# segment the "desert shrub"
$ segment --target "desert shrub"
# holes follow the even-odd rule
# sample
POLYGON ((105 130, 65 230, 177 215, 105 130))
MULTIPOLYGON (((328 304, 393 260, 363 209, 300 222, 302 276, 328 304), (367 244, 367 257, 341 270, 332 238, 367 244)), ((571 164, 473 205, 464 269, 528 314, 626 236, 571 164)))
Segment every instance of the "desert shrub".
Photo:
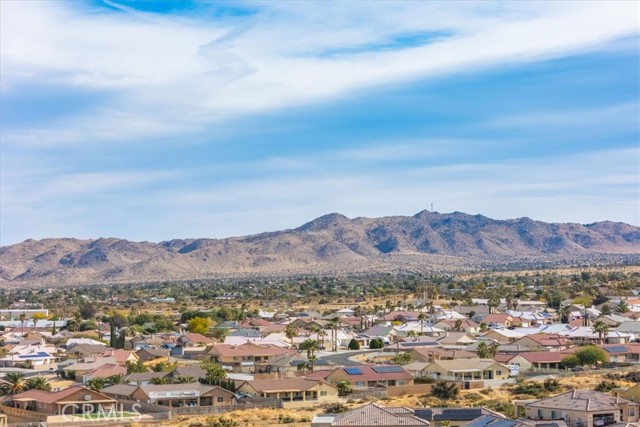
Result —
POLYGON ((359 350, 360 348, 360 344, 357 340, 353 339, 348 343, 348 348, 351 350, 359 350))
POLYGON ((558 391, 562 388, 559 381, 556 379, 549 378, 545 380, 543 384, 543 388, 547 391, 552 393, 558 391))
POLYGON ((336 414, 344 412, 348 409, 346 405, 343 404, 338 402, 339 403, 334 403, 329 405, 324 408, 324 413, 327 414, 336 414))
POLYGON ((470 393, 465 396, 466 398, 467 399, 474 402, 479 401, 484 399, 484 398, 481 394, 473 392, 471 393, 470 393))
POLYGON ((640 383, 640 371, 633 371, 635 372, 630 372, 624 376, 624 379, 628 381, 633 382, 640 383))
POLYGON ((544 386, 542 383, 531 381, 527 382, 522 380, 518 380, 513 390, 513 393, 521 395, 528 395, 538 397, 546 391, 544 386))
POLYGON ((452 383, 442 382, 438 382, 432 387, 431 394, 436 397, 444 399, 450 399, 454 398, 458 395, 459 391, 458 387, 452 383))
POLYGON ((435 383, 436 380, 434 378, 428 377, 419 377, 414 379, 414 384, 430 384, 435 383))
POLYGON ((607 380, 600 382, 594 389, 595 391, 602 392, 608 392, 614 389, 619 387, 619 384, 613 381, 605 381, 607 380))

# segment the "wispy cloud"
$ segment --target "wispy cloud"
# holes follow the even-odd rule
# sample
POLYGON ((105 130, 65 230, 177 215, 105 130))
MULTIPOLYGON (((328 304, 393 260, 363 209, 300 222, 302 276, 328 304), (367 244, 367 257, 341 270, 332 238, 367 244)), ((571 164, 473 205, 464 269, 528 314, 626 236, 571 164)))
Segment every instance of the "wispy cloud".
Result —
POLYGON ((155 128, 144 123, 165 123, 165 132, 179 132, 186 127, 196 129, 204 123, 211 125, 233 116, 338 97, 359 89, 437 74, 463 72, 508 62, 527 61, 590 48, 638 32, 634 2, 547 3, 530 5, 516 4, 455 3, 455 7, 444 8, 439 4, 408 2, 371 2, 365 9, 356 3, 334 3, 332 9, 315 2, 280 5, 273 3, 255 3, 260 12, 245 19, 220 18, 212 20, 194 15, 169 17, 150 13, 138 13, 122 6, 126 13, 91 10, 76 3, 46 2, 33 9, 28 2, 2 2, 2 87, 4 91, 40 80, 92 90, 115 91, 116 96, 109 108, 100 107, 71 118, 57 127, 10 133, 4 143, 41 142, 43 133, 53 142, 83 143, 85 133, 97 141, 114 141, 101 128, 118 128, 121 115, 129 116, 131 128, 140 123, 134 135, 123 134, 120 139, 135 139, 146 132, 153 137, 155 128), (340 55, 321 54, 331 51, 345 53, 340 55))

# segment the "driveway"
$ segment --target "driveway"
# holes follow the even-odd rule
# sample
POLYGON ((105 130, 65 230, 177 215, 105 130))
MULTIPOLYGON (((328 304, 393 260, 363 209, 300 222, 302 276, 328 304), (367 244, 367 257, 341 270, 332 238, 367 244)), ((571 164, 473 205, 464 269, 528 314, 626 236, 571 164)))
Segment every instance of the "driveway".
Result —
POLYGON ((334 353, 332 352, 325 352, 318 354, 318 359, 325 360, 339 366, 359 366, 364 364, 350 360, 351 357, 361 354, 378 351, 380 350, 375 350, 367 349, 369 350, 351 351, 346 351, 334 353))

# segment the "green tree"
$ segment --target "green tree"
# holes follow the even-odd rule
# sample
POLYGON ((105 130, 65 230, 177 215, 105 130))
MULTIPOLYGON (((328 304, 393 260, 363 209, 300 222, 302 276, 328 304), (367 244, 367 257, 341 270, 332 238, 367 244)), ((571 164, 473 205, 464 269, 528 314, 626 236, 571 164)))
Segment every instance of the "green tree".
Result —
POLYGON ((149 370, 140 359, 138 361, 130 363, 129 364, 127 368, 127 373, 129 374, 134 373, 138 373, 149 372, 149 370))
POLYGON ((212 323, 211 319, 207 317, 195 317, 187 322, 187 328, 190 332, 195 333, 203 334, 203 335, 208 333, 212 323))
POLYGON ((152 378, 150 382, 155 385, 163 385, 170 384, 172 383, 172 379, 167 375, 166 376, 160 377, 156 377, 152 378))
POLYGON ((51 391, 52 388, 51 385, 45 377, 39 376, 31 377, 25 380, 25 389, 29 390, 33 389, 47 391, 51 391))
POLYGON ((348 344, 348 349, 353 350, 359 350, 360 348, 360 344, 354 337, 348 344))
POLYGON ((392 362, 399 365, 404 365, 412 362, 412 358, 411 354, 404 352, 402 352, 397 354, 392 358, 392 362))
POLYGON ((426 322, 427 318, 426 314, 422 312, 418 315, 418 319, 420 326, 420 335, 424 335, 424 326, 426 322))
POLYGON ((611 315, 613 312, 612 307, 608 304, 603 304, 601 308, 601 314, 604 315, 611 315))
POLYGON ((490 353, 487 345, 485 341, 481 341, 478 345, 476 352, 476 353, 479 358, 485 359, 490 358, 490 353))
POLYGON ((463 329, 463 324, 461 319, 457 319, 455 322, 454 330, 458 332, 461 332, 463 329))
POLYGON ((175 382, 178 383, 192 383, 197 382, 195 378, 191 376, 179 376, 175 378, 175 382))
POLYGON ((336 385, 337 388, 340 396, 344 396, 350 394, 352 391, 352 387, 350 382, 346 380, 340 380, 336 385))
POLYGON ((89 380, 86 382, 86 386, 90 389, 98 392, 101 390, 106 387, 107 383, 106 378, 96 377, 98 378, 93 378, 89 380))
POLYGON ((213 334, 212 334, 214 338, 221 342, 224 342, 227 336, 229 335, 230 331, 228 328, 214 328, 213 334))
POLYGON ((3 395, 13 395, 18 394, 26 390, 26 386, 25 375, 20 372, 8 372, 5 376, 1 381, 0 386, 0 393, 3 395))
POLYGON ((433 385, 431 392, 433 396, 443 399, 450 399, 454 398, 458 395, 459 391, 458 387, 455 384, 442 381, 433 385))
POLYGON ((291 346, 293 349, 294 345, 294 338, 298 336, 299 332, 299 330, 296 325, 292 322, 285 327, 285 335, 290 341, 291 346))
POLYGON ((222 366, 214 362, 210 361, 206 361, 201 363, 202 369, 206 372, 204 382, 211 385, 222 380, 226 378, 227 374, 222 366))
POLYGON ((339 317, 335 316, 328 321, 327 327, 331 329, 332 333, 332 337, 333 349, 332 349, 335 353, 338 349, 338 342, 337 344, 338 336, 338 329, 340 325, 341 322, 339 317))
POLYGON ((369 346, 370 349, 380 349, 384 347, 384 342, 382 338, 375 338, 371 340, 369 346))
POLYGON ((593 333, 597 333, 598 335, 600 344, 603 344, 603 337, 606 337, 609 333, 609 325, 608 325, 602 321, 598 320, 593 324, 592 329, 593 333))
POLYGON ((621 300, 617 306, 616 307, 616 312, 623 314, 629 312, 630 309, 628 304, 625 300, 621 300))
POLYGON ((583 365, 591 366, 596 365, 600 363, 605 363, 609 360, 606 351, 596 346, 590 345, 589 346, 585 346, 576 351, 573 355, 577 359, 571 359, 572 356, 568 356, 562 360, 563 366, 568 366, 576 361, 578 362, 576 366, 585 366, 583 365))

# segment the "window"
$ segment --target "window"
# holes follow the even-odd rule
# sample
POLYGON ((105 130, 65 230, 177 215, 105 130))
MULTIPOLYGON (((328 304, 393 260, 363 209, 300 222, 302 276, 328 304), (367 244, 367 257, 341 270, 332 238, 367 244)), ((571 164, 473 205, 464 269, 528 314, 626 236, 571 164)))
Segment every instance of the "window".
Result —
POLYGON ((217 397, 217 402, 220 403, 224 402, 224 397, 217 397))
POLYGON ((558 419, 558 416, 557 411, 553 410, 551 412, 551 418, 554 419, 558 419))
POLYGON ((544 410, 542 409, 538 409, 537 412, 538 419, 543 419, 544 417, 544 410))
POLYGON ((328 392, 326 391, 320 391, 320 396, 327 396, 328 392))
POLYGON ((499 371, 496 371, 496 374, 497 376, 502 375, 502 371, 501 370, 497 370, 499 371))
POLYGON ((631 406, 629 408, 629 417, 635 417, 635 407, 631 406))
POLYGON ((359 382, 356 382, 356 386, 359 387, 363 387, 365 386, 365 382, 361 381, 357 381, 359 382))
POLYGON ((403 386, 405 385, 405 381, 403 380, 399 380, 398 383, 399 386, 403 386))

